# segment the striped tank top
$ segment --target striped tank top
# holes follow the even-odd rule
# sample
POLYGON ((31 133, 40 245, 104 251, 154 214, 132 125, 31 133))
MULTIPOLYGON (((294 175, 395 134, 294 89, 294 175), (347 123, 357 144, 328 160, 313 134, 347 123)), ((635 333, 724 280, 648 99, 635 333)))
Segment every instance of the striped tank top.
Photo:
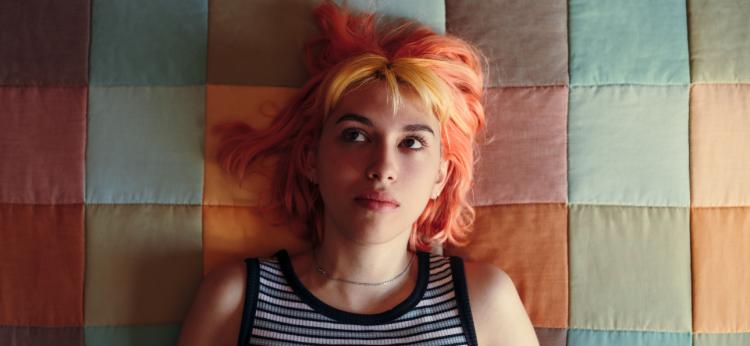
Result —
POLYGON ((295 274, 287 251, 281 250, 269 259, 246 259, 247 269, 247 287, 239 338, 239 345, 470 345, 476 345, 476 337, 469 303, 462 259, 458 257, 445 257, 417 251, 418 276, 415 289, 406 299, 389 311, 376 314, 360 314, 343 311, 326 304, 318 299, 304 287, 295 274))

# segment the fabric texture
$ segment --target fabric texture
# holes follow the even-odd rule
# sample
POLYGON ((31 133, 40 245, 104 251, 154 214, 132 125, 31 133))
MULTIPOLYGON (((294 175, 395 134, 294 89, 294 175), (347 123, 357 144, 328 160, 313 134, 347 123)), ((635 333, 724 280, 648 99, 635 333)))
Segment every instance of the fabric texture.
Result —
POLYGON ((33 1, 4 1, 0 6, 0 67, 0 85, 75 86, 88 86, 89 68, 89 49, 91 13, 91 0, 74 0, 63 2, 52 0, 35 0, 33 1))
POLYGON ((750 14, 750 7, 745 0, 724 0, 720 1, 706 0, 690 0, 689 5, 690 49, 692 80, 697 83, 724 83, 729 84, 750 82, 750 55, 750 29, 746 22, 750 14))
POLYGON ((655 2, 647 0, 632 0, 628 1, 610 0, 593 1, 587 0, 569 0, 570 60, 571 77, 570 84, 575 86, 594 85, 638 84, 655 85, 686 85, 690 83, 688 49, 687 20, 685 0, 662 0, 655 2))
POLYGON ((207 2, 202 0, 165 1, 137 0, 124 1, 110 0, 93 0, 92 16, 98 20, 92 21, 91 64, 90 85, 189 85, 204 84, 206 79, 207 19, 207 2))
POLYGON ((0 86, 0 169, 0 202, 14 204, 83 204, 84 175, 84 161, 86 142, 86 101, 87 87, 10 88, 0 86))

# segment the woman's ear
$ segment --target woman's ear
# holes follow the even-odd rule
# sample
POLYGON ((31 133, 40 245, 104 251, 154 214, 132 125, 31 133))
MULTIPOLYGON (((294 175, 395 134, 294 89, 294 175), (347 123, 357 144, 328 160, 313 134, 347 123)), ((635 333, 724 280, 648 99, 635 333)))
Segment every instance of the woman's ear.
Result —
POLYGON ((447 182, 448 172, 449 161, 441 159, 441 162, 439 167, 438 176, 434 186, 432 190, 431 199, 436 199, 441 193, 443 189, 447 182))

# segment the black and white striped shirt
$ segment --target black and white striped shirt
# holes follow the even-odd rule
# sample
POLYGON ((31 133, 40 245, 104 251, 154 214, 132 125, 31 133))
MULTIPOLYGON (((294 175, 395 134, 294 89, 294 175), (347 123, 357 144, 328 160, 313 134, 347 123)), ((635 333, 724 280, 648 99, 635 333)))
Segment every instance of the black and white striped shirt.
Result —
POLYGON ((418 274, 416 286, 410 296, 389 311, 376 314, 358 314, 339 310, 319 300, 302 285, 293 270, 287 251, 281 250, 271 259, 246 259, 248 274, 246 297, 240 332, 239 345, 450 345, 476 345, 476 338, 469 303, 462 259, 455 257, 445 257, 422 252, 417 252, 418 274))

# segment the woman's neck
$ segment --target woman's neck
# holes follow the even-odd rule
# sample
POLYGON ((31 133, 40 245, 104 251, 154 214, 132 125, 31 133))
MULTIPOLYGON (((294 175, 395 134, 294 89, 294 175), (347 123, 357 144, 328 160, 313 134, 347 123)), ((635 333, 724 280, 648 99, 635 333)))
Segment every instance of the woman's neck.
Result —
POLYGON ((408 266, 413 265, 415 254, 407 250, 406 242, 396 239, 390 242, 375 244, 361 244, 333 236, 328 236, 313 251, 313 264, 316 270, 322 270, 326 279, 346 284, 356 285, 351 282, 363 283, 361 285, 382 283, 386 285, 400 281, 399 275, 405 272, 408 266), (342 280, 333 280, 333 278, 342 280))
POLYGON ((304 286, 321 301, 340 310, 354 313, 371 314, 388 311, 406 299, 415 290, 419 269, 419 258, 413 258, 413 262, 409 264, 415 254, 407 250, 406 241, 399 246, 382 244, 376 245, 358 246, 346 243, 323 242, 314 250, 292 258, 293 266, 299 270, 298 277, 304 286), (398 276, 393 280, 381 285, 363 285, 330 279, 330 277, 365 283, 379 283, 398 276), (316 269, 318 265, 329 275, 323 275, 316 269), (407 267, 403 274, 399 275, 407 267))

